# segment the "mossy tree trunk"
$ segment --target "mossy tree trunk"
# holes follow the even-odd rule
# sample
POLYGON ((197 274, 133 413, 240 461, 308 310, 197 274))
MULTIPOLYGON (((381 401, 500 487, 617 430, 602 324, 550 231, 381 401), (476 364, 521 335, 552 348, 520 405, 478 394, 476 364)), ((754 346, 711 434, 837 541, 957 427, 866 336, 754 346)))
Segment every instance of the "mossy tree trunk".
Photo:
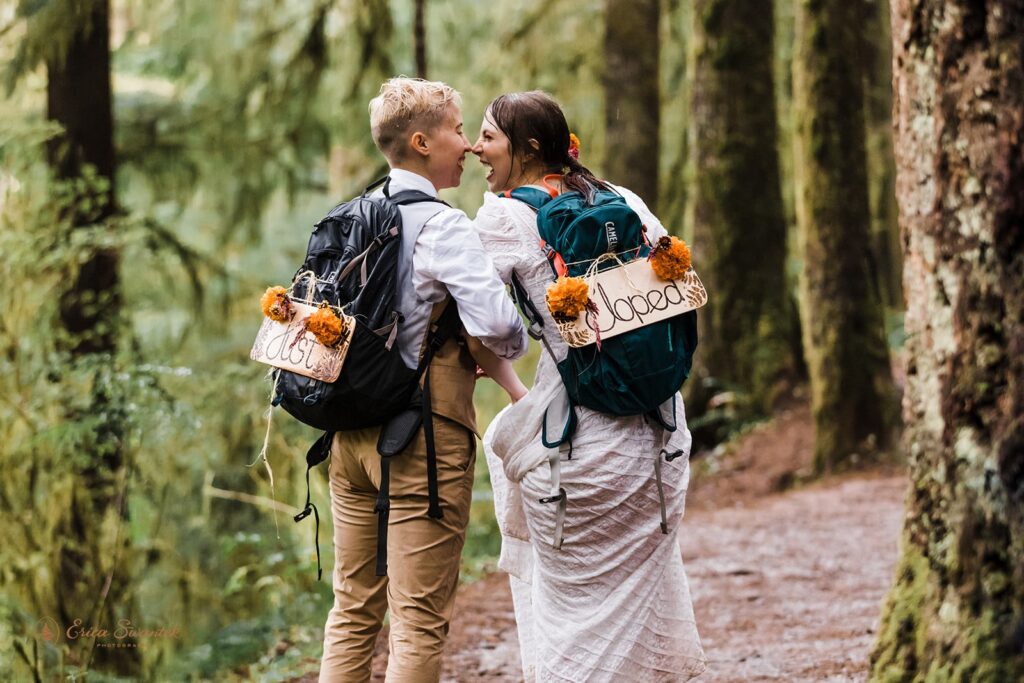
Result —
POLYGON ((888 307, 902 310, 904 302, 901 283, 902 261, 898 230, 895 191, 895 162, 893 150, 892 113, 892 64, 890 8, 889 0, 860 0, 864 14, 861 35, 861 57, 864 75, 867 162, 872 223, 872 252, 883 304, 888 307))
POLYGON ((751 398, 755 411, 767 411, 793 379, 792 324, 785 271, 786 253, 786 225, 780 180, 773 72, 773 2, 751 3, 734 0, 699 0, 694 4, 691 58, 692 89, 690 112, 691 189, 696 265, 711 295, 701 315, 702 341, 701 363, 707 373, 741 389, 751 398))
POLYGON ((609 181, 626 186, 638 194, 652 210, 657 211, 658 195, 660 105, 659 86, 659 34, 660 0, 606 0, 604 50, 606 62, 604 79, 605 99, 606 151, 604 163, 604 175, 609 181))
MULTIPOLYGON (((92 401, 88 408, 69 408, 68 420, 91 424, 91 438, 83 440, 77 457, 68 462, 73 483, 70 503, 61 522, 53 589, 60 620, 67 627, 78 618, 84 626, 101 628, 113 633, 120 619, 128 618, 139 624, 139 616, 131 613, 131 571, 125 497, 127 472, 124 454, 124 415, 114 391, 114 363, 121 304, 117 249, 99 245, 115 213, 113 128, 110 65, 108 0, 93 0, 87 12, 86 21, 76 24, 65 54, 47 58, 47 116, 65 131, 51 142, 47 155, 56 178, 74 188, 67 216, 73 231, 96 231, 97 239, 85 241, 84 252, 69 276, 60 300, 60 319, 65 335, 65 345, 79 371, 91 377, 92 401)), ((139 675, 141 660, 138 649, 98 647, 92 638, 73 641, 72 657, 78 664, 126 676, 139 675)), ((134 639, 119 641, 130 645, 134 639)))
POLYGON ((976 681, 980 683, 1024 680, 1024 213, 1024 4, 1017 0, 896 0, 893 15, 897 97, 895 106, 897 180, 907 299, 908 363, 904 411, 912 479, 899 568, 884 611, 878 643, 872 656, 873 681, 976 681))
POLYGON ((854 454, 865 455, 884 445, 890 428, 891 382, 881 303, 871 269, 871 238, 865 156, 862 71, 857 59, 860 4, 837 0, 805 0, 797 6, 794 70, 796 204, 802 249, 803 330, 805 354, 811 382, 812 408, 816 428, 815 461, 818 472, 848 463, 854 454))

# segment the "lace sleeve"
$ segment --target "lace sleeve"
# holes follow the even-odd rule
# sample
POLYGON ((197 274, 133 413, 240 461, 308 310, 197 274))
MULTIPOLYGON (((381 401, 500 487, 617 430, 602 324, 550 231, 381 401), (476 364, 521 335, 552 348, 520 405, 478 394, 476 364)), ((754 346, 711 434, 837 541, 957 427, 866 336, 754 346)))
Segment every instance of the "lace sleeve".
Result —
POLYGON ((511 279, 511 274, 527 252, 527 245, 528 236, 524 235, 505 203, 511 200, 503 200, 488 192, 484 198, 484 202, 476 216, 474 224, 483 246, 490 256, 503 282, 508 283, 511 279))

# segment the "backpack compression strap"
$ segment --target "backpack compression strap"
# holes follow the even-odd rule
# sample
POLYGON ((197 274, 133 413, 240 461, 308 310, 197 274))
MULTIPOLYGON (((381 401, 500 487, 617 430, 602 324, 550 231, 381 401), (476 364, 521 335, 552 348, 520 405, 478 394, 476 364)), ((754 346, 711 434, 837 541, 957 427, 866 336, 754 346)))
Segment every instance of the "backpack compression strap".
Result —
POLYGON ((318 582, 322 577, 322 567, 319 546, 319 528, 320 520, 317 508, 311 501, 309 479, 311 469, 325 460, 329 455, 335 432, 326 430, 308 450, 306 456, 307 467, 306 474, 306 482, 307 494, 304 509, 293 517, 294 522, 298 523, 313 513, 315 519, 314 538, 317 560, 318 582))
MULTIPOLYGON (((368 261, 367 257, 375 250, 383 247, 386 243, 400 235, 400 229, 395 225, 385 234, 373 240, 364 251, 352 258, 338 276, 338 281, 344 281, 357 266, 360 268, 360 286, 364 286, 368 280, 369 274, 367 268, 368 261)), ((370 190, 383 183, 383 192, 386 200, 398 206, 427 202, 434 202, 449 207, 451 206, 439 198, 418 190, 404 190, 393 194, 389 194, 390 177, 384 177, 371 185, 364 191, 362 198, 372 201, 367 195, 370 190)), ((387 349, 390 349, 394 341, 393 337, 388 340, 387 349)), ((393 334, 397 331, 397 327, 393 329, 393 334)))

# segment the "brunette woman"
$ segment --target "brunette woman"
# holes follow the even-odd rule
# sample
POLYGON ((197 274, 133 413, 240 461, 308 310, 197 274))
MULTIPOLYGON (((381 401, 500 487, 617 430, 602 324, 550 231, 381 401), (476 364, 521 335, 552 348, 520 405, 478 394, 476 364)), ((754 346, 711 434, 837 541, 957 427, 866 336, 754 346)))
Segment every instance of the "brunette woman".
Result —
POLYGON ((642 416, 618 417, 579 407, 571 455, 544 447, 540 436, 546 411, 549 422, 568 402, 556 364, 568 351, 543 303, 553 274, 540 244, 534 211, 523 202, 496 194, 526 185, 555 193, 573 191, 588 195, 596 188, 615 190, 640 215, 652 243, 666 233, 660 222, 634 193, 599 180, 577 160, 578 146, 557 103, 545 93, 537 91, 502 95, 489 104, 473 151, 487 170, 488 193, 475 220, 481 239, 505 283, 515 275, 543 316, 544 347, 531 390, 495 418, 483 438, 503 543, 499 566, 510 574, 525 677, 529 681, 684 681, 705 670, 705 658, 699 640, 678 540, 689 476, 688 458, 691 441, 680 397, 676 396, 676 429, 666 450, 685 454, 667 462, 661 452, 663 432, 642 416), (553 468, 557 468, 568 500, 562 512, 549 501, 553 468), (662 533, 657 460, 670 533, 662 533), (557 546, 560 522, 563 541, 557 546))

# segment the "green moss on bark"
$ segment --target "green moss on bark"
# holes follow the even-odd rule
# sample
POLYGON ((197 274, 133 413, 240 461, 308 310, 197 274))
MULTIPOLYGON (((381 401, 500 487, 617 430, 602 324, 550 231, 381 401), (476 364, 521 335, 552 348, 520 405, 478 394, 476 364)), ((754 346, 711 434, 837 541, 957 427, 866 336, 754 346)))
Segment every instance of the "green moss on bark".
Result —
POLYGON ((808 0, 798 5, 794 70, 796 133, 797 211, 804 261, 802 284, 804 345, 811 382, 813 413, 816 427, 815 466, 820 472, 845 464, 853 453, 867 455, 886 445, 895 409, 881 303, 871 263, 871 224, 867 187, 862 71, 856 61, 860 12, 859 4, 836 0, 808 0))
POLYGON ((906 248, 904 274, 907 297, 907 390, 904 398, 912 482, 901 567, 927 565, 923 594, 900 576, 892 590, 873 660, 872 680, 1001 682, 1024 680, 1024 425, 1024 196, 1024 53, 1024 5, 1006 0, 982 4, 964 0, 897 0, 894 15, 898 102, 895 114, 901 230, 906 248))
POLYGON ((905 672, 915 670, 921 653, 918 644, 921 639, 922 624, 921 616, 928 584, 927 561, 920 553, 908 547, 904 542, 905 551, 896 570, 896 581, 887 598, 883 612, 879 643, 872 655, 873 679, 879 683, 900 683, 907 680, 905 672))
POLYGON ((780 179, 772 65, 774 20, 771 3, 747 3, 734 0, 700 0, 695 4, 691 61, 693 77, 690 117, 692 200, 695 241, 695 265, 709 289, 709 303, 701 314, 704 344, 700 360, 710 374, 742 389, 757 410, 766 411, 793 379, 795 365, 790 344, 792 324, 785 273, 786 229, 780 179))
MULTIPOLYGON (((935 571, 915 543, 905 540, 894 583, 884 606, 879 638, 871 657, 871 681, 877 683, 945 683, 956 681, 984 683, 1023 680, 1022 658, 1013 654, 1013 621, 1005 611, 989 604, 972 609, 970 601, 944 587, 945 571, 935 571)), ((998 579, 996 575, 988 574, 989 582, 998 579)))
POLYGON ((889 0, 859 0, 864 17, 861 35, 861 59, 863 72, 866 120, 866 141, 870 202, 872 217, 872 248, 874 268, 884 304, 888 307, 903 309, 901 254, 895 191, 895 166, 892 125, 892 62, 889 0))

